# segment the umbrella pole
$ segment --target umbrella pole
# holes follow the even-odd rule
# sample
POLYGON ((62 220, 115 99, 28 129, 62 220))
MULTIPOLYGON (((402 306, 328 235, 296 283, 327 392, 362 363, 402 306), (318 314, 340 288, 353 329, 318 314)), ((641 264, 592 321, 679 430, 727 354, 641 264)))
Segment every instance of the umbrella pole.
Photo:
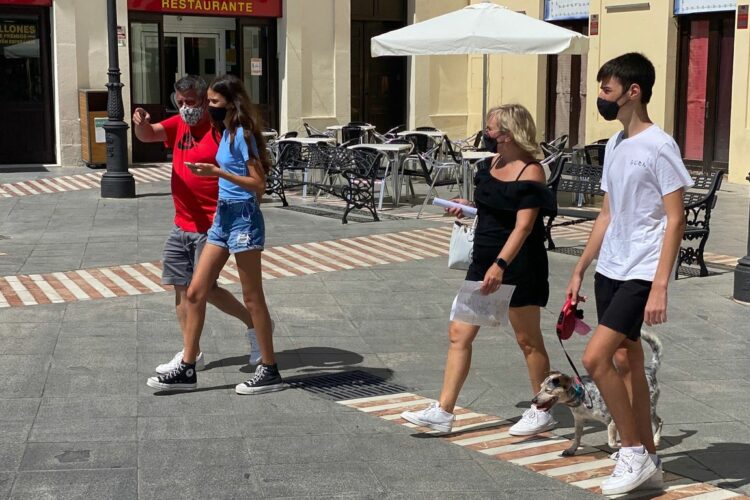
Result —
POLYGON ((487 108, 488 78, 488 55, 483 53, 483 77, 482 100, 482 129, 484 130, 486 123, 487 108))

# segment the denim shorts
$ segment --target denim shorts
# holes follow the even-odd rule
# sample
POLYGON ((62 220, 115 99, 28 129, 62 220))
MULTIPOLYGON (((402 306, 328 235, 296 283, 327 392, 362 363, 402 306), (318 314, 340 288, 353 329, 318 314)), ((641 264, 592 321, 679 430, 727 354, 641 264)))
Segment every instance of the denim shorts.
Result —
POLYGON ((216 212, 213 224, 208 232, 208 243, 228 249, 231 254, 254 250, 263 250, 265 241, 265 230, 264 219, 257 199, 253 196, 246 200, 218 200, 216 212))

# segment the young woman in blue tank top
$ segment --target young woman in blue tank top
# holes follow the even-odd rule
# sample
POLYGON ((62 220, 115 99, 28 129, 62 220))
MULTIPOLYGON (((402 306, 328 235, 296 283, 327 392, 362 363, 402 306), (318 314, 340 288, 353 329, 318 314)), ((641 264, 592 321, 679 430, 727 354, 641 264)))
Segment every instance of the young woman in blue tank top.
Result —
POLYGON ((184 344, 183 359, 179 368, 166 375, 149 380, 148 386, 165 389, 196 389, 195 359, 200 352, 199 342, 205 319, 206 298, 231 254, 235 256, 241 283, 244 302, 253 320, 262 357, 253 378, 236 386, 237 394, 254 394, 281 390, 284 385, 275 362, 272 335, 273 327, 262 288, 261 255, 265 241, 265 227, 259 201, 266 188, 266 177, 271 167, 257 114, 240 79, 232 75, 225 75, 216 79, 208 90, 209 111, 214 127, 222 133, 216 160, 219 166, 203 163, 189 165, 195 175, 219 177, 219 198, 213 224, 208 233, 207 244, 202 252, 187 293, 187 315, 183 332, 184 344))

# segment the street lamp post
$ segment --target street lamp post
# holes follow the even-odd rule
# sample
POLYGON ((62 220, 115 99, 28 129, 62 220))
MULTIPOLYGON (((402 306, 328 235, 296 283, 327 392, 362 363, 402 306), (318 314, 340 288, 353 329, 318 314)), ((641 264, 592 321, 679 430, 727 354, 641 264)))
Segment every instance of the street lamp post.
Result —
POLYGON ((117 30, 116 0, 107 0, 108 41, 109 59, 108 82, 106 86, 108 90, 108 120, 103 127, 106 133, 107 155, 107 172, 103 175, 101 183, 101 198, 135 198, 135 180, 128 170, 127 135, 128 125, 123 121, 124 115, 124 107, 122 97, 122 89, 123 85, 120 81, 120 75, 117 39, 118 35, 117 30))
MULTIPOLYGON (((733 296, 736 301, 746 303, 750 303, 750 215, 749 213, 748 226, 748 235, 747 254, 739 260, 734 272, 734 292, 733 296)), ((746 178, 750 182, 750 173, 746 178)))

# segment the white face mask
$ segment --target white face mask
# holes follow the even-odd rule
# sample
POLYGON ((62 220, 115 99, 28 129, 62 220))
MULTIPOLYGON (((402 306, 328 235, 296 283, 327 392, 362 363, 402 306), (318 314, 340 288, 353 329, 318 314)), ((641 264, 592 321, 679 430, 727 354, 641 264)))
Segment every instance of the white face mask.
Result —
POLYGON ((185 106, 180 107, 179 111, 182 118, 185 123, 189 126, 196 126, 201 119, 203 115, 204 111, 203 107, 190 107, 185 105, 185 106))

